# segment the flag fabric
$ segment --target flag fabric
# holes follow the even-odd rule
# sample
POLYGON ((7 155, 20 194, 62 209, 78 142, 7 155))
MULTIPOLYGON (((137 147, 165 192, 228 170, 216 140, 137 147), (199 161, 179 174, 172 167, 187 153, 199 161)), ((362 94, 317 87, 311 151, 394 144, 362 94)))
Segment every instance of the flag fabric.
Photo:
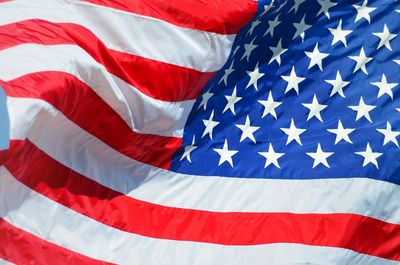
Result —
POLYGON ((9 124, 7 111, 7 107, 6 98, 3 90, 0 86, 0 135, 0 150, 3 150, 8 148, 9 140, 9 124))
POLYGON ((0 85, 5 89, 10 122, 10 148, 0 154, 0 262, 15 264, 319 264, 400 264, 400 99, 400 1, 377 0, 347 1, 343 0, 229 1, 156 0, 150 1, 68 0, 0 1, 0 85))

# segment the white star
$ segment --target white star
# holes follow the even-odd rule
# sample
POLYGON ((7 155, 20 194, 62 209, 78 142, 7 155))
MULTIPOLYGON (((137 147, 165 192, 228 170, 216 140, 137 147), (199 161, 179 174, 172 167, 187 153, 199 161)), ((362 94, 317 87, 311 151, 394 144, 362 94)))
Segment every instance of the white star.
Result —
POLYGON ((272 0, 270 5, 264 5, 264 11, 259 15, 262 16, 263 16, 274 7, 276 7, 272 4, 274 4, 274 0, 273 2, 272 0))
POLYGON ((310 61, 308 69, 312 68, 314 65, 318 65, 319 69, 322 71, 323 71, 322 60, 328 56, 330 55, 326 53, 321 53, 318 48, 318 42, 315 46, 313 51, 311 52, 309 52, 305 51, 305 53, 310 59, 310 61))
POLYGON ((180 161, 181 161, 185 158, 191 163, 192 163, 191 158, 191 152, 192 152, 198 147, 194 145, 195 141, 195 136, 193 136, 192 143, 192 144, 185 147, 183 155, 181 157, 180 161))
POLYGON ((224 144, 222 149, 217 148, 213 149, 216 152, 220 155, 219 163, 218 166, 219 166, 225 162, 228 162, 233 168, 233 163, 232 156, 233 156, 239 151, 233 150, 229 150, 227 139, 225 139, 224 144))
POLYGON ((249 56, 250 58, 251 54, 256 47, 258 47, 258 45, 254 45, 255 38, 248 44, 244 44, 244 47, 245 51, 243 55, 240 60, 241 60, 246 57, 246 60, 249 61, 249 56))
POLYGON ((283 48, 282 47, 282 39, 280 39, 276 47, 269 47, 269 48, 273 53, 273 55, 270 60, 268 64, 270 64, 274 61, 278 61, 277 62, 279 66, 281 63, 281 55, 287 51, 287 49, 283 48))
POLYGON ((390 123, 388 121, 387 124, 386 129, 378 129, 376 130, 384 135, 384 141, 383 145, 385 145, 390 142, 393 142, 398 148, 399 146, 399 144, 396 138, 397 137, 400 135, 400 132, 398 131, 392 131, 392 127, 390 123))
POLYGON ((388 83, 385 74, 382 74, 382 78, 381 82, 371 82, 371 84, 379 88, 378 97, 379 98, 385 94, 389 95, 393 101, 393 93, 392 89, 398 85, 400 83, 388 83))
POLYGON ((294 10, 294 13, 297 13, 298 9, 301 4, 305 2, 305 0, 294 0, 294 4, 290 10, 287 12, 289 13, 294 10))
POLYGON ((296 128, 295 124, 293 119, 292 118, 291 123, 289 128, 281 128, 281 129, 288 137, 286 144, 287 145, 294 140, 299 144, 302 145, 301 138, 300 140, 300 135, 306 131, 306 129, 302 129, 296 128))
POLYGON ((358 56, 349 56, 349 58, 357 62, 353 72, 354 73, 361 69, 365 74, 368 74, 366 67, 366 64, 372 60, 374 58, 367 57, 365 53, 364 48, 362 47, 358 56))
POLYGON ((349 134, 353 132, 356 129, 352 128, 349 128, 345 129, 342 124, 340 118, 339 120, 337 129, 327 129, 327 131, 332 133, 336 134, 336 136, 335 145, 341 141, 342 140, 343 140, 349 143, 353 144, 349 136, 349 134))
POLYGON ((357 5, 353 5, 357 12, 357 17, 356 15, 355 22, 356 22, 363 18, 367 20, 369 24, 371 21, 370 14, 368 14, 372 12, 377 8, 371 7, 367 7, 368 1, 369 0, 364 0, 363 5, 361 6, 357 5))
POLYGON ((285 92, 285 94, 291 90, 291 89, 295 90, 298 95, 299 93, 299 84, 307 78, 302 77, 298 77, 295 71, 295 67, 293 65, 291 72, 289 76, 282 76, 280 77, 288 83, 285 92))
POLYGON ((211 139, 212 139, 212 135, 214 127, 215 127, 220 123, 218 122, 213 120, 214 116, 214 110, 213 110, 208 120, 202 120, 205 126, 205 129, 203 133, 202 138, 208 134, 209 134, 210 138, 211 139))
POLYGON ((328 165, 327 158, 328 158, 334 154, 333 152, 324 152, 321 147, 320 143, 319 142, 317 148, 316 152, 312 153, 313 152, 307 152, 306 154, 312 158, 314 159, 313 168, 314 168, 320 164, 322 164, 326 167, 330 168, 329 163, 328 165))
POLYGON ((374 33, 372 34, 376 36, 381 39, 380 40, 377 50, 384 46, 391 51, 392 51, 392 48, 390 44, 390 41, 397 37, 397 34, 391 34, 386 24, 384 26, 383 32, 379 33, 374 33))
POLYGON ((345 98, 345 96, 343 90, 346 86, 350 84, 350 82, 346 81, 343 80, 341 76, 339 71, 337 71, 336 78, 335 80, 325 80, 325 81, 333 86, 330 96, 331 97, 337 93, 344 98, 345 98))
POLYGON ((227 100, 227 103, 223 111, 224 114, 228 109, 230 109, 233 114, 235 115, 235 104, 243 98, 241 97, 237 97, 236 86, 234 88, 231 96, 225 96, 227 100))
POLYGON ((265 36, 269 34, 272 38, 273 36, 273 35, 275 28, 282 22, 280 21, 279 20, 279 15, 273 20, 269 20, 268 22, 269 26, 266 32, 263 36, 265 36))
POLYGON ((301 37, 302 41, 304 41, 305 33, 305 31, 309 29, 312 26, 305 23, 305 14, 302 19, 299 23, 293 23, 294 28, 295 26, 296 31, 293 38, 291 39, 293 40, 299 36, 301 37))
POLYGON ((363 167, 364 167, 370 163, 374 164, 375 165, 377 169, 379 169, 377 159, 379 157, 383 154, 381 153, 373 153, 369 143, 367 143, 366 150, 362 152, 355 152, 355 154, 359 155, 364 157, 363 167))
MULTIPOLYGON (((278 13, 285 7, 287 2, 289 1, 287 0, 285 0, 283 3, 279 4, 277 9, 272 12, 274 14, 278 13)), ((273 3, 275 0, 272 0, 273 3)))
POLYGON ((323 122, 321 115, 321 111, 328 107, 325 105, 319 104, 318 100, 315 94, 314 95, 312 102, 313 103, 303 103, 302 105, 310 110, 307 118, 307 121, 314 117, 315 117, 322 122, 323 122))
POLYGON ((224 75, 223 75, 218 83, 218 84, 222 82, 223 80, 226 87, 227 85, 227 81, 230 74, 235 71, 233 68, 233 61, 232 61, 230 66, 228 66, 230 67, 224 70, 224 75))
POLYGON ((241 46, 238 45, 233 52, 232 57, 235 57, 237 52, 240 48, 241 46))
POLYGON ((338 3, 332 2, 329 0, 318 0, 318 2, 321 7, 317 15, 317 16, 323 13, 327 16, 328 19, 330 19, 329 9, 336 5, 338 3))
POLYGON ((340 41, 341 42, 342 42, 345 47, 347 47, 347 43, 346 36, 352 33, 352 30, 343 30, 342 27, 342 20, 340 20, 338 25, 336 29, 334 28, 329 28, 329 30, 333 36, 332 45, 333 45, 340 41))
POLYGON ((242 131, 242 136, 241 134, 240 142, 248 138, 252 140, 255 144, 256 143, 256 139, 255 139, 253 134, 261 127, 251 126, 250 123, 249 115, 247 115, 246 120, 244 125, 238 125, 240 124, 234 125, 242 131))
POLYGON ((356 121, 358 121, 360 118, 365 117, 368 121, 372 123, 372 121, 369 112, 376 108, 376 106, 370 105, 365 104, 363 97, 361 97, 358 106, 349 106, 349 108, 355 111, 357 111, 356 121))
POLYGON ((259 71, 258 62, 253 71, 247 71, 248 76, 249 74, 250 79, 246 87, 246 89, 250 87, 252 85, 254 85, 255 90, 258 91, 258 88, 257 83, 259 79, 265 75, 264 73, 260 73, 259 71))
POLYGON ((271 143, 269 144, 269 148, 267 152, 258 152, 260 155, 266 158, 265 164, 264 168, 265 168, 272 164, 278 168, 280 168, 280 166, 278 160, 280 158, 285 154, 283 153, 276 153, 271 143))
POLYGON ((277 115, 275 109, 276 108, 282 104, 282 102, 275 102, 272 96, 272 92, 270 90, 267 100, 258 100, 258 102, 264 106, 264 110, 262 116, 262 118, 269 114, 275 118, 276 119, 277 119, 277 115))
POLYGON ((400 64, 400 60, 394 60, 394 62, 398 64, 399 66, 400 64))
POLYGON ((254 30, 261 22, 261 21, 257 19, 258 20, 253 21, 251 24, 251 26, 249 30, 246 35, 249 35, 250 34, 251 36, 254 30))
POLYGON ((209 89, 207 92, 202 95, 202 100, 199 106, 198 107, 199 110, 203 105, 205 111, 207 107, 207 104, 209 100, 214 94, 215 93, 211 93, 209 89))

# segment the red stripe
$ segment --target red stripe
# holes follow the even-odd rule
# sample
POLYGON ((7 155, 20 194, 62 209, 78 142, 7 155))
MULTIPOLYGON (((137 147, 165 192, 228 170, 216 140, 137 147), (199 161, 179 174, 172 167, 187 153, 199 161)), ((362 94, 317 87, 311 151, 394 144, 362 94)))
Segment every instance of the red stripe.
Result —
POLYGON ((140 134, 133 131, 110 106, 105 103, 92 89, 72 75, 60 72, 40 72, 27 75, 8 82, 0 82, 4 89, 6 95, 13 97, 24 97, 41 99, 49 103, 64 114, 70 120, 85 130, 116 150, 135 160, 161 168, 169 168, 174 153, 178 150, 181 145, 182 139, 180 138, 146 134, 140 134))
POLYGON ((86 0, 84 1, 121 10, 152 17, 183 27, 223 34, 234 34, 238 33, 240 29, 250 21, 257 11, 257 1, 253 0, 231 0, 228 2, 225 0, 167 0, 147 0, 135 1, 113 0, 86 0))
POLYGON ((88 217, 118 229, 150 237, 213 243, 228 245, 249 245, 273 243, 296 243, 319 246, 337 247, 349 249, 366 254, 400 261, 400 225, 392 224, 368 217, 354 214, 302 214, 280 213, 223 213, 167 207, 137 200, 102 186, 87 178, 72 171, 51 158, 27 141, 13 141, 9 152, 4 154, 9 157, 5 164, 8 170, 21 182, 38 192, 88 217))
POLYGON ((199 95, 206 82, 213 77, 215 73, 205 73, 195 70, 154 60, 113 50, 107 48, 103 42, 99 39, 89 30, 79 25, 67 23, 53 23, 41 20, 29 20, 7 25, 0 27, 0 50, 6 49, 14 46, 26 43, 34 43, 46 45, 69 44, 77 45, 83 49, 99 63, 103 65, 109 72, 120 78, 135 87, 143 93, 153 98, 173 102, 192 99, 196 99, 199 95))
POLYGON ((4 219, 0 218, 0 257, 10 262, 17 264, 40 264, 44 265, 47 264, 51 265, 56 264, 101 264, 112 264, 109 263, 93 259, 67 249, 44 240, 36 236, 18 228, 8 223, 4 219))

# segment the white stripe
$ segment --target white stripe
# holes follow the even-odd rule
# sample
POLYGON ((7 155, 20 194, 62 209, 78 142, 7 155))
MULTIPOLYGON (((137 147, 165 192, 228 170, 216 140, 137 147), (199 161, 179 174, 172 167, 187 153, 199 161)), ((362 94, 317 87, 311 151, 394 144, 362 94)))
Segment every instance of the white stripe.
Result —
POLYGON ((30 19, 40 19, 58 23, 72 23, 81 25, 90 30, 105 43, 108 48, 160 61, 198 70, 204 72, 213 72, 218 70, 226 63, 235 35, 224 35, 184 28, 150 17, 124 12, 118 12, 114 10, 78 1, 58 0, 20 0, 0 3, 0 26, 30 19))
POLYGON ((195 242, 155 239, 125 232, 105 225, 65 207, 30 189, 17 181, 4 167, 0 167, 0 205, 5 206, 0 208, 0 216, 13 225, 52 243, 93 258, 118 264, 152 264, 175 265, 191 265, 234 264, 241 265, 246 264, 263 265, 304 264, 357 265, 361 264, 365 265, 398 264, 397 262, 361 254, 349 250, 338 248, 309 246, 285 243, 247 246, 228 246, 195 242))
POLYGON ((180 174, 156 168, 133 160, 116 151, 86 132, 70 121, 50 105, 40 104, 36 100, 8 98, 8 105, 10 116, 12 139, 22 139, 26 137, 38 147, 56 160, 77 172, 90 178, 105 186, 138 199, 166 206, 223 212, 281 212, 304 213, 352 213, 365 215, 396 224, 400 224, 400 209, 398 205, 400 198, 400 186, 378 180, 356 178, 350 179, 290 180, 264 179, 249 179, 214 177, 209 176, 205 177, 180 174))
MULTIPOLYGON (((141 133, 154 134, 168 136, 182 137, 183 133, 183 129, 191 109, 195 101, 193 100, 178 102, 168 102, 154 99, 144 94, 134 87, 108 72, 103 65, 98 63, 84 50, 77 46, 71 45, 54 45, 24 44, 0 51, 0 79, 7 81, 32 73, 44 71, 59 71, 71 74, 89 86, 110 106, 114 109, 129 126, 135 131, 141 133)), ((50 80, 54 82, 57 80, 50 80)))
POLYGON ((0 265, 12 265, 15 263, 12 263, 1 258, 0 259, 0 265))

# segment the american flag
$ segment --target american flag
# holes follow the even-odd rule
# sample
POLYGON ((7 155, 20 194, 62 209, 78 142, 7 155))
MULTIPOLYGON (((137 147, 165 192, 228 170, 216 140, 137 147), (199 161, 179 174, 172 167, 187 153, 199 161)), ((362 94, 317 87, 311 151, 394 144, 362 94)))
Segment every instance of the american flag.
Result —
POLYGON ((240 0, 232 1, 154 0, 150 1, 94 0, 0 1, 0 84, 6 92, 10 123, 10 149, 0 153, 0 263, 29 264, 213 264, 264 265, 315 264, 338 265, 400 264, 400 99, 400 2, 395 0, 304 0, 266 1, 240 0))

